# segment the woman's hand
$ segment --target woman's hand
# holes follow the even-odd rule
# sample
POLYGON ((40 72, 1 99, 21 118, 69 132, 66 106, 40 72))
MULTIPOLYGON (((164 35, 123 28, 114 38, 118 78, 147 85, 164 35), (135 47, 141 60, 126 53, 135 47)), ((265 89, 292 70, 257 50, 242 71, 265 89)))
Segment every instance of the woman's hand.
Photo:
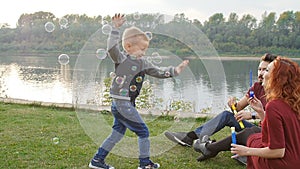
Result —
POLYGON ((231 158, 235 158, 241 156, 249 156, 249 149, 251 148, 241 145, 235 144, 231 144, 232 148, 231 146, 231 153, 234 154, 231 158))
POLYGON ((259 113, 263 113, 264 111, 264 109, 262 104, 260 100, 255 96, 253 98, 249 98, 247 101, 248 103, 255 111, 259 113))
POLYGON ((231 153, 235 154, 230 158, 235 158, 241 156, 256 156, 266 158, 283 158, 285 154, 285 148, 275 149, 269 149, 269 147, 257 148, 249 147, 241 145, 233 144, 231 144, 231 153))

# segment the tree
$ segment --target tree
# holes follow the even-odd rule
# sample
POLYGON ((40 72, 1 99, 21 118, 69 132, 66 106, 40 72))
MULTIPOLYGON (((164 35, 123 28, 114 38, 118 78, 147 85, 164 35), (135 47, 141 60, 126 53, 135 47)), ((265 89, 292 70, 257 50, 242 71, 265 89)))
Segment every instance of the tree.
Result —
POLYGON ((275 13, 273 12, 271 12, 268 16, 267 13, 264 13, 263 17, 262 15, 262 20, 259 25, 258 29, 255 31, 255 35, 258 40, 258 45, 263 46, 267 46, 269 47, 273 45, 272 42, 273 42, 275 27, 276 18, 275 17, 275 13))

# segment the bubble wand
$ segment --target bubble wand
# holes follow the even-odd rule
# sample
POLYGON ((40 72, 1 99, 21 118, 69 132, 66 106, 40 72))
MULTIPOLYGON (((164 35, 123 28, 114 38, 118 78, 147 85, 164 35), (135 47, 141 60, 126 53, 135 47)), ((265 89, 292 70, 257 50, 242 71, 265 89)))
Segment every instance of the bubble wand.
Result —
MULTIPOLYGON (((249 76, 249 85, 251 89, 252 86, 252 69, 250 69, 249 76)), ((254 91, 250 90, 249 93, 249 97, 252 98, 254 97, 254 91)))
MULTIPOLYGON (((233 103, 231 107, 233 112, 236 116, 237 112, 236 108, 234 104, 233 103)), ((242 129, 244 129, 245 128, 243 122, 241 121, 239 121, 239 124, 242 129)))
POLYGON ((235 144, 237 143, 236 136, 235 127, 231 127, 231 133, 232 139, 232 143, 235 144))
MULTIPOLYGON (((231 128, 231 132, 232 144, 237 144, 236 136, 235 127, 231 127, 230 130, 231 128)), ((235 155, 234 154, 234 156, 235 156, 235 155)))

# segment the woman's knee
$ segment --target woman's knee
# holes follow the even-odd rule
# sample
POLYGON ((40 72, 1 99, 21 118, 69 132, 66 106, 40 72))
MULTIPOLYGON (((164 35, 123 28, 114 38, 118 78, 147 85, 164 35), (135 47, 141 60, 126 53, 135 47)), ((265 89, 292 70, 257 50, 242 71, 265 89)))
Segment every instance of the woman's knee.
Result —
POLYGON ((260 133, 261 132, 261 128, 257 126, 254 126, 249 129, 251 129, 253 133, 260 133))
POLYGON ((250 128, 246 128, 241 131, 240 134, 243 135, 249 136, 249 135, 260 132, 260 129, 258 127, 254 126, 250 128))

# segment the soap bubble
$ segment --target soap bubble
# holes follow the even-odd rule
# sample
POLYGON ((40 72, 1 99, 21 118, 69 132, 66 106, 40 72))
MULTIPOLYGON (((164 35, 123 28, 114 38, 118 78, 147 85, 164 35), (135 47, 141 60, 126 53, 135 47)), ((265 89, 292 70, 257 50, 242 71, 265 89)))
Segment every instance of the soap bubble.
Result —
POLYGON ((135 20, 139 20, 140 18, 140 14, 137 12, 135 12, 133 16, 133 17, 135 20))
POLYGON ((115 72, 110 72, 110 76, 111 78, 115 78, 116 76, 115 72))
POLYGON ((152 61, 152 57, 151 56, 147 56, 146 59, 150 64, 152 61))
POLYGON ((106 24, 102 26, 102 33, 106 35, 110 34, 111 30, 112 32, 112 27, 108 24, 106 24))
POLYGON ((121 96, 127 96, 129 92, 127 89, 123 88, 122 89, 121 88, 119 92, 121 96))
POLYGON ((155 64, 160 64, 162 61, 162 59, 158 52, 153 52, 152 55, 152 62, 155 64))
POLYGON ((101 60, 106 58, 107 54, 106 50, 104 49, 97 49, 96 52, 96 56, 98 59, 102 59, 101 60))
POLYGON ((118 85, 122 85, 124 83, 125 79, 126 78, 122 77, 118 76, 118 78, 117 76, 115 80, 118 85))
POLYGON ((177 115, 175 116, 174 117, 174 121, 176 122, 180 122, 180 119, 178 115, 177 115))
POLYGON ((55 29, 55 25, 51 22, 47 22, 44 26, 46 31, 50 33, 54 31, 55 29))
POLYGON ((66 54, 62 54, 58 56, 58 62, 62 65, 67 65, 69 62, 69 56, 66 54))
POLYGON ((63 17, 64 18, 60 18, 59 20, 59 24, 61 27, 62 28, 67 28, 68 20, 67 19, 63 17))
POLYGON ((56 137, 52 138, 53 145, 54 144, 56 144, 54 145, 59 144, 60 140, 58 137, 56 137))

